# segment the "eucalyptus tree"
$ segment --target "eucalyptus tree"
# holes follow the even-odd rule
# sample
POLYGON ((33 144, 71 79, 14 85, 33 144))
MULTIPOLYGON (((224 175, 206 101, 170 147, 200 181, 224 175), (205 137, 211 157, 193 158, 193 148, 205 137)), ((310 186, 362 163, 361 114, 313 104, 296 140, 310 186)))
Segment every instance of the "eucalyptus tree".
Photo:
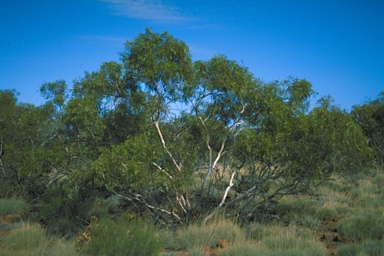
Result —
POLYGON ((31 104, 21 103, 17 103, 17 93, 9 90, 0 91, 0 172, 1 192, 2 196, 11 196, 11 195, 36 197, 43 193, 47 183, 53 170, 58 164, 60 156, 57 155, 57 139, 52 134, 52 129, 54 125, 54 109, 46 105, 37 107, 31 104))
POLYGON ((376 163, 382 166, 384 165, 384 147, 383 143, 384 139, 384 91, 380 93, 378 98, 366 104, 353 106, 351 114, 356 122, 362 129, 365 134, 369 140, 369 145, 374 151, 374 156, 376 163))
MULTIPOLYGON (((184 185, 191 173, 191 166, 184 158, 187 151, 174 148, 183 126, 175 124, 176 114, 171 110, 171 106, 183 100, 184 88, 192 79, 192 63, 188 48, 183 42, 177 40, 167 33, 156 34, 147 29, 145 33, 138 36, 134 41, 126 43, 126 49, 122 56, 125 72, 124 76, 126 83, 131 83, 136 89, 141 98, 141 107, 148 118, 141 121, 142 133, 128 138, 125 142, 101 156, 111 159, 108 164, 117 164, 120 168, 107 168, 111 171, 116 173, 117 177, 123 177, 123 180, 117 180, 109 179, 108 188, 125 192, 126 199, 131 197, 146 205, 150 209, 168 213, 180 220, 179 216, 171 210, 159 209, 146 201, 153 201, 153 195, 161 191, 165 198, 169 198, 170 209, 178 208, 185 214, 190 206, 186 190, 184 185), (114 155, 117 151, 132 152, 123 154, 126 158, 122 161, 118 158, 109 158, 110 154, 114 155), (173 145, 166 139, 170 137, 169 133, 173 135, 171 139, 173 145), (163 132, 167 129, 168 136, 163 132)), ((103 176, 106 161, 100 160, 95 163, 93 170, 103 176)))
POLYGON ((72 95, 64 101, 57 97, 53 97, 63 110, 62 118, 69 152, 74 162, 68 181, 74 189, 88 188, 118 195, 138 210, 149 210, 153 215, 168 221, 186 222, 196 215, 204 215, 206 221, 225 208, 228 214, 242 218, 253 214, 272 201, 292 193, 306 193, 312 185, 331 177, 333 173, 352 171, 362 168, 367 156, 366 141, 360 130, 345 113, 323 100, 320 105, 310 111, 309 105, 313 92, 311 84, 304 80, 291 78, 281 82, 266 83, 256 79, 248 69, 222 55, 218 55, 208 60, 193 62, 186 44, 167 33, 156 34, 148 29, 131 41, 127 42, 125 50, 121 55, 122 63, 110 62, 104 63, 98 71, 86 75, 74 84, 72 95))

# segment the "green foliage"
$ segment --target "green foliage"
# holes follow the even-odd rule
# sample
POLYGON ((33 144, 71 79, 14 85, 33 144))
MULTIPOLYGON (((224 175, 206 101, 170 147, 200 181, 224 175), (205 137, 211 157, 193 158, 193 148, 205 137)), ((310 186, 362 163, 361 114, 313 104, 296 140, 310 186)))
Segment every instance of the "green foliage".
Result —
MULTIPOLYGON (((163 169, 159 170, 154 163, 163 161, 164 155, 162 155, 161 145, 156 140, 151 143, 151 136, 142 135, 130 138, 120 145, 112 147, 112 150, 105 150, 96 161, 93 162, 88 172, 83 174, 91 181, 95 188, 101 188, 105 187, 110 190, 115 191, 123 190, 130 193, 145 191, 148 193, 155 191, 159 188, 167 189, 177 184, 177 179, 169 179, 169 175, 175 176, 176 171, 172 163, 164 163, 163 169)), ((178 180, 182 184, 188 180, 188 176, 184 180, 178 180)))
POLYGON ((146 29, 145 33, 141 34, 133 41, 127 42, 125 53, 122 54, 124 66, 127 70, 127 78, 137 84, 144 83, 149 91, 155 93, 159 105, 163 104, 165 99, 173 101, 181 97, 182 86, 191 79, 192 63, 189 50, 185 43, 176 39, 166 32, 161 34, 152 33, 150 29, 146 29))
POLYGON ((0 192, 2 196, 35 196, 43 193, 46 183, 50 176, 53 169, 59 167, 62 155, 60 151, 58 152, 56 147, 58 140, 54 133, 55 120, 54 115, 55 110, 46 105, 38 107, 29 104, 17 103, 15 92, 9 91, 0 91, 0 107, 2 110, 0 114, 0 164, 1 174, 0 178, 1 186, 0 192))
POLYGON ((354 106, 351 113, 355 121, 362 129, 365 135, 369 140, 369 145, 373 148, 375 155, 375 159, 377 163, 383 165, 384 163, 384 149, 382 141, 383 141, 384 137, 384 91, 380 93, 378 98, 366 104, 359 106, 354 106))
POLYGON ((143 255, 159 255, 162 246, 158 239, 155 235, 153 230, 142 222, 134 220, 132 221, 128 221, 121 218, 115 221, 108 218, 104 218, 94 224, 91 234, 91 241, 85 249, 85 253, 92 255, 143 255))
POLYGON ((66 101, 68 97, 67 93, 67 86, 64 80, 58 80, 58 81, 51 83, 45 83, 41 86, 40 90, 41 94, 46 100, 50 100, 54 104, 59 107, 60 107, 64 106, 65 102, 66 101))
MULTIPOLYGON (((218 55, 207 61, 197 61, 195 64, 196 84, 194 90, 194 94, 190 99, 192 105, 194 106, 197 116, 204 117, 216 121, 220 120, 227 127, 244 120, 247 115, 254 115, 256 111, 260 108, 258 102, 260 90, 259 87, 261 82, 254 79, 252 74, 244 67, 240 66, 237 62, 229 60, 224 56, 218 55)), ((213 132, 208 135, 216 134, 213 132)))
POLYGON ((314 179, 321 180, 329 178, 333 173, 346 174, 348 175, 354 172, 359 172, 366 167, 369 160, 369 150, 366 139, 350 117, 334 106, 329 106, 329 102, 322 102, 321 105, 315 108, 307 115, 300 118, 295 122, 291 123, 286 130, 281 133, 281 138, 278 145, 283 149, 281 163, 289 163, 288 168, 292 170, 290 172, 300 176, 298 178, 304 181, 314 179))
MULTIPOLYGON (((322 182, 334 176, 350 177, 363 171, 371 162, 372 150, 379 152, 380 131, 382 98, 360 111, 358 107, 351 116, 332 104, 330 98, 322 98, 316 107, 309 109, 314 92, 310 83, 306 80, 294 78, 266 83, 259 80, 245 67, 221 54, 204 61, 192 61, 187 45, 166 32, 159 34, 147 29, 133 40, 126 43, 121 62, 104 62, 96 72, 88 72, 74 83, 71 92, 63 80, 41 85, 41 92, 48 102, 39 107, 17 103, 16 93, 12 91, 0 91, 0 195, 26 195, 36 199, 43 221, 55 230, 75 232, 75 226, 88 221, 90 212, 83 209, 96 200, 118 195, 122 198, 115 207, 134 207, 137 214, 148 214, 159 223, 187 223, 192 219, 209 219, 222 210, 230 216, 243 220, 259 214, 272 214, 277 201, 287 195, 306 193, 322 182), (354 123, 361 115, 363 122, 354 123)), ((336 213, 325 207, 314 218, 310 212, 302 220, 301 225, 316 226, 322 218, 332 218, 336 213)), ((296 209, 285 208, 293 216, 297 215, 296 209)), ((92 208, 101 214, 103 209, 92 208)))
POLYGON ((51 186, 38 201, 37 206, 39 221, 45 224, 49 233, 62 236, 72 236, 78 233, 91 217, 90 209, 92 208, 96 195, 90 191, 84 189, 72 194, 71 198, 66 186, 69 185, 65 182, 51 186))

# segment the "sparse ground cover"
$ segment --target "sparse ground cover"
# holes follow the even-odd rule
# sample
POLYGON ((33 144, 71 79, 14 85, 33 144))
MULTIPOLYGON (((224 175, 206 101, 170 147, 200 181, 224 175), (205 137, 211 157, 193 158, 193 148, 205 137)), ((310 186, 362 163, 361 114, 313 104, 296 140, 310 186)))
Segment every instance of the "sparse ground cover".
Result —
POLYGON ((21 199, 0 199, 1 222, 0 245, 0 255, 96 255, 101 253, 105 255, 161 255, 165 256, 176 255, 274 255, 384 255, 384 173, 379 170, 351 182, 340 179, 325 182, 313 191, 313 195, 287 196, 264 212, 256 216, 250 221, 238 223, 222 216, 203 225, 195 223, 185 227, 164 229, 160 228, 156 229, 150 225, 132 221, 129 217, 114 219, 104 217, 100 220, 96 220, 81 234, 76 237, 88 236, 87 240, 80 248, 75 238, 65 238, 53 236, 46 231, 44 227, 28 220, 29 204, 21 199))
POLYGON ((236 224, 229 220, 220 219, 205 226, 195 225, 173 231, 163 231, 161 236, 165 238, 165 247, 168 251, 163 255, 384 255, 384 232, 383 189, 384 173, 380 169, 366 176, 362 176, 353 180, 340 178, 325 182, 313 191, 313 195, 304 195, 288 196, 262 214, 258 214, 249 222, 236 224), (222 240, 226 240, 229 244, 223 248, 217 243, 222 240))

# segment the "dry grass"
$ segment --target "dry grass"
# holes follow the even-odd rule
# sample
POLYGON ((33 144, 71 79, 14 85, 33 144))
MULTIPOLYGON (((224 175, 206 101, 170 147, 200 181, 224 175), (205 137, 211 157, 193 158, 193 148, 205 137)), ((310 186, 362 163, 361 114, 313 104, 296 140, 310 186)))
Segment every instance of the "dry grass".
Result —
POLYGON ((240 227, 229 220, 219 220, 206 225, 202 225, 194 224, 189 226, 185 228, 181 228, 175 231, 166 231, 164 236, 165 244, 166 249, 183 250, 190 250, 194 248, 202 248, 208 246, 215 247, 219 239, 220 240, 227 240, 230 245, 235 243, 240 242, 245 240, 245 234, 240 227))
POLYGON ((39 255, 66 256, 77 255, 77 251, 74 242, 66 240, 62 238, 57 238, 49 237, 41 226, 31 223, 24 223, 20 228, 13 231, 4 239, 3 245, 1 251, 0 250, 1 255, 18 255, 22 256, 33 255, 39 255))
POLYGON ((167 231, 166 240, 171 242, 166 244, 166 248, 178 251, 182 250, 189 253, 187 255, 211 255, 213 249, 215 249, 218 240, 227 240, 229 247, 214 251, 220 255, 255 255, 255 251, 263 255, 326 255, 326 251, 324 245, 317 239, 312 231, 298 226, 269 225, 254 223, 242 228, 238 225, 230 221, 220 220, 205 226, 197 225, 192 225, 184 229, 180 229, 175 232, 167 231))
POLYGON ((30 209, 30 206, 25 200, 17 198, 11 198, 7 199, 3 198, 5 199, 0 199, 0 216, 8 215, 13 214, 23 214, 27 213, 30 209))
POLYGON ((293 255, 325 255, 325 249, 323 245, 316 239, 315 235, 312 230, 304 228, 294 225, 287 226, 277 225, 264 225, 261 229, 262 237, 258 242, 260 243, 270 251, 269 255, 274 254, 278 254, 283 255, 285 251, 285 253, 293 255), (298 254, 296 253, 301 252, 298 254))
MULTIPOLYGON (((317 196, 288 196, 282 199, 274 208, 274 214, 281 218, 270 222, 257 219, 241 225, 223 217, 204 225, 193 223, 186 227, 181 227, 174 230, 156 230, 157 236, 160 237, 166 250, 162 255, 256 255, 276 256, 285 255, 384 255, 384 175, 383 171, 378 171, 351 183, 340 180, 326 182, 315 190, 317 196), (216 244, 220 240, 228 241, 228 246, 219 249, 216 244)), ((24 223, 21 228, 15 230, 4 239, 0 249, 0 255, 81 255, 76 251, 75 242, 48 236, 43 228, 33 223, 24 223)), ((9 207, 17 206, 19 202, 13 201, 9 207)), ((22 206, 13 209, 27 209, 22 206)))

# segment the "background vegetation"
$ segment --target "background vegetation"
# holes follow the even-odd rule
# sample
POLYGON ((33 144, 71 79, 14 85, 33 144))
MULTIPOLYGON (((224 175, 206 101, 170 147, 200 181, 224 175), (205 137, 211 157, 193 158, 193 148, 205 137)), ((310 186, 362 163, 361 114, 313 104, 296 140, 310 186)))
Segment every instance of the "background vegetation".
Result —
POLYGON ((323 242, 346 242, 340 249, 340 255, 346 255, 353 250, 381 252, 384 226, 382 219, 383 179, 381 171, 375 171, 375 179, 369 171, 382 169, 384 159, 384 91, 377 99, 360 106, 354 106, 350 113, 338 108, 329 96, 321 97, 316 104, 312 102, 316 94, 308 81, 296 78, 266 83, 256 78, 244 67, 222 55, 203 61, 192 61, 187 45, 167 33, 157 34, 148 29, 134 40, 126 43, 120 62, 104 62, 97 72, 87 73, 70 87, 63 80, 42 84, 41 91, 47 102, 40 106, 17 102, 17 91, 0 90, 0 177, 1 215, 26 213, 33 223, 7 237, 5 243, 7 250, 23 250, 29 247, 15 248, 12 236, 21 237, 28 230, 38 233, 35 247, 50 249, 79 236, 77 253, 125 255, 127 250, 144 255, 156 254, 163 248, 199 253, 202 246, 214 247, 218 239, 226 239, 231 246, 221 252, 225 255, 245 255, 257 247, 267 255, 279 255, 284 251, 296 255, 322 255, 326 252, 316 237, 323 235, 323 242), (321 233, 321 228, 336 221, 337 238, 321 233), (66 238, 55 243, 49 239, 52 235, 66 238), (210 233, 206 229, 221 230, 218 234, 210 233))

